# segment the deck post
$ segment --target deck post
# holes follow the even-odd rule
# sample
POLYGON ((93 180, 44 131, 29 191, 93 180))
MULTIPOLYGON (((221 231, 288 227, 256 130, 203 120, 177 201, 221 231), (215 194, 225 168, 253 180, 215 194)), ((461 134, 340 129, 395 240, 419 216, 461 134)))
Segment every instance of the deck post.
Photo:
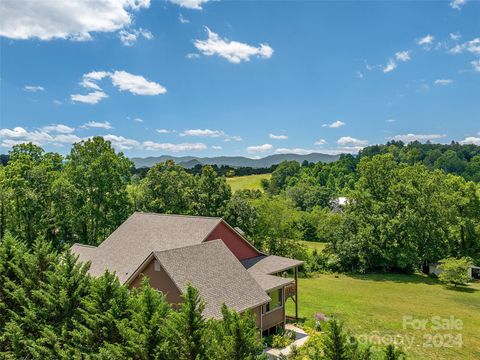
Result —
POLYGON ((298 267, 295 267, 294 273, 295 281, 295 318, 297 322, 298 320, 298 267))

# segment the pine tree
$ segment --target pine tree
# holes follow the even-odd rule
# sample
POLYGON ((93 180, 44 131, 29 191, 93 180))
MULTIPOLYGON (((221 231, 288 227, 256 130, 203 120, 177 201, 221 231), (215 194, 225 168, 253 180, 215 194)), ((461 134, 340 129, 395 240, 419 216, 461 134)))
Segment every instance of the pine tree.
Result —
POLYGON ((323 343, 323 348, 325 359, 332 360, 349 360, 347 345, 347 337, 343 329, 343 325, 336 319, 333 319, 328 322, 328 324, 326 328, 325 339, 323 343))
POLYGON ((385 355, 384 359, 387 360, 399 360, 404 359, 406 358, 404 354, 401 350, 396 348, 395 345, 391 344, 390 344, 386 347, 385 351, 385 355))
POLYGON ((187 360, 202 360, 207 358, 207 341, 206 337, 207 329, 207 324, 202 314, 206 304, 201 300, 198 290, 190 285, 188 285, 181 304, 179 310, 171 313, 164 328, 165 336, 166 340, 158 354, 158 359, 187 360))

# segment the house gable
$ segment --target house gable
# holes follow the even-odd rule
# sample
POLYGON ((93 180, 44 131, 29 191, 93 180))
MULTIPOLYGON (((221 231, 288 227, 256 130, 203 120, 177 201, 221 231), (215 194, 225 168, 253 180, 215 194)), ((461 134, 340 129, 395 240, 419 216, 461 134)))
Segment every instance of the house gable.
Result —
POLYGON ((263 254, 254 248, 251 244, 232 228, 224 221, 221 221, 207 237, 204 241, 209 241, 219 239, 221 239, 232 253, 236 256, 239 261, 240 261, 261 255, 263 254))

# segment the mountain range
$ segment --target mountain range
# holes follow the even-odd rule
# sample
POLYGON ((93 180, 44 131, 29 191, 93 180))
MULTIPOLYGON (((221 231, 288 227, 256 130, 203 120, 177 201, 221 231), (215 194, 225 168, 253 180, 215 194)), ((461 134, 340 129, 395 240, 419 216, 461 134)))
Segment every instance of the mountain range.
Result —
POLYGON ((186 156, 178 157, 165 155, 154 157, 138 158, 140 157, 132 158, 131 159, 134 163, 136 168, 151 167, 160 162, 164 162, 168 160, 172 160, 176 163, 186 168, 192 168, 198 165, 215 165, 220 166, 224 165, 236 168, 241 167, 266 168, 280 163, 286 160, 290 161, 294 160, 300 163, 306 160, 306 161, 315 163, 320 161, 322 162, 329 163, 337 160, 341 155, 331 155, 319 153, 311 153, 306 155, 290 154, 278 154, 267 156, 263 158, 255 159, 239 156, 198 157, 192 156, 186 156))

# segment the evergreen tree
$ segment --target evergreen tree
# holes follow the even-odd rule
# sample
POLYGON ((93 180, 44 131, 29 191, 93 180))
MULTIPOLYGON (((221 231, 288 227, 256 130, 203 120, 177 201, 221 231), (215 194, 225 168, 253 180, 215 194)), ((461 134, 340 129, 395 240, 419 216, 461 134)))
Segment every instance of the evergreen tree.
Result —
POLYGON ((349 360, 349 355, 347 343, 347 337, 343 329, 343 325, 336 319, 333 319, 328 322, 324 336, 323 348, 325 359, 330 360, 349 360))
POLYGON ((187 360, 202 360, 207 358, 209 340, 206 338, 207 328, 207 324, 202 314, 206 304, 201 300, 198 290, 188 284, 186 291, 182 296, 183 300, 178 311, 173 311, 167 319, 164 331, 166 342, 162 347, 158 359, 187 360))

